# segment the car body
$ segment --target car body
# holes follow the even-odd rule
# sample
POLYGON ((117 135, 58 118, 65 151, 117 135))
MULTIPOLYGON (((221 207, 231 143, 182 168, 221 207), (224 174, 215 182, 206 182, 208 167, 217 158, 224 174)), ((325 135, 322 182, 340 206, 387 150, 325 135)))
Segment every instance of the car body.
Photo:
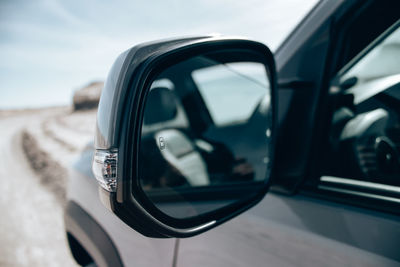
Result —
MULTIPOLYGON (((84 151, 69 174, 68 202, 65 212, 65 224, 71 251, 78 263, 85 265, 94 261, 99 266, 301 266, 398 266, 400 259, 400 180, 397 172, 386 180, 350 179, 329 165, 340 165, 341 158, 354 152, 351 148, 346 154, 333 150, 329 143, 332 131, 336 124, 332 124, 332 112, 336 115, 337 110, 330 110, 333 99, 346 108, 347 95, 334 98, 335 88, 343 86, 347 71, 359 62, 356 56, 362 58, 378 44, 375 40, 399 19, 396 1, 321 1, 297 27, 274 54, 278 80, 278 123, 279 131, 277 143, 276 168, 270 191, 260 203, 237 218, 209 231, 194 237, 165 239, 149 238, 135 231, 102 205, 99 199, 99 186, 91 171, 93 152, 92 148, 84 151)), ((345 162, 350 162, 360 170, 359 162, 352 162, 351 157, 345 162)), ((385 89, 399 84, 397 80, 385 89)), ((358 138, 365 132, 351 135, 358 138)), ((393 94, 398 94, 399 88, 395 87, 393 94)), ((397 108, 389 107, 390 113, 397 108)), ((364 84, 358 84, 352 90, 364 84)), ((373 123, 367 127, 375 127, 373 123)), ((398 99, 388 102, 395 103, 398 99)))

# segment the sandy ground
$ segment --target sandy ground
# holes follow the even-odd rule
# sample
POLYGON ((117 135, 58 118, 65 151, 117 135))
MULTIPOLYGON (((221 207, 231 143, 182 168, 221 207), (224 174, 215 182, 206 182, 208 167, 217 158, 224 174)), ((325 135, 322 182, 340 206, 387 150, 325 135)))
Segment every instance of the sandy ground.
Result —
POLYGON ((65 199, 65 190, 66 178, 64 170, 68 165, 73 157, 76 156, 93 135, 90 128, 94 129, 94 112, 82 112, 75 114, 71 113, 68 108, 57 108, 39 111, 0 112, 0 152, 2 160, 0 162, 0 179, 1 183, 0 206, 1 213, 0 226, 0 266, 76 266, 67 246, 63 223, 63 206, 65 199), (47 156, 55 159, 51 162, 40 160, 47 156), (29 162, 25 152, 31 153, 29 162), (68 135, 68 138, 55 135, 62 135, 68 135), (79 138, 79 143, 73 140, 79 138), (38 151, 39 146, 42 150, 38 151))

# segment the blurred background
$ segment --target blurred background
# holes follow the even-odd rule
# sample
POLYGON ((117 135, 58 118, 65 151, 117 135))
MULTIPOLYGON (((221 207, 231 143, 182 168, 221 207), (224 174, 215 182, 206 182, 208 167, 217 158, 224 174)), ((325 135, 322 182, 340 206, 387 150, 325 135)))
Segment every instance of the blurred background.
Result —
POLYGON ((67 247, 63 227, 62 210, 65 200, 68 168, 73 161, 91 142, 95 127, 96 109, 105 78, 115 58, 122 52, 139 43, 157 39, 184 36, 217 34, 243 36, 263 42, 274 51, 317 1, 313 0, 280 0, 216 1, 208 0, 196 1, 170 0, 137 1, 73 0, 66 1, 48 0, 26 1, 18 0, 0 0, 0 156, 0 178, 2 182, 0 198, 0 266, 75 266, 67 247))

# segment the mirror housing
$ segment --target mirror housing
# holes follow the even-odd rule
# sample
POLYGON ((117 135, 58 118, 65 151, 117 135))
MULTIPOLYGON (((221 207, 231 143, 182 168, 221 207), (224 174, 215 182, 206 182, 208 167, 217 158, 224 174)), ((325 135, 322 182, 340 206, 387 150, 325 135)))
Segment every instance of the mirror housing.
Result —
MULTIPOLYGON (((95 140, 95 152, 93 162, 93 172, 99 183, 99 193, 102 203, 128 225, 145 236, 154 237, 190 237, 210 229, 238 215, 258 203, 268 191, 270 178, 272 174, 275 150, 277 101, 276 73, 273 55, 265 45, 254 41, 236 38, 206 37, 168 40, 142 44, 127 50, 118 57, 111 69, 102 92, 97 117, 97 126, 95 140), (237 186, 228 184, 217 187, 215 192, 225 192, 229 188, 240 193, 241 197, 220 208, 213 208, 202 214, 188 218, 173 218, 156 207, 150 200, 143 189, 138 172, 140 156, 139 151, 141 139, 143 119, 146 100, 155 77, 164 70, 179 63, 197 56, 214 54, 218 56, 220 52, 224 55, 220 64, 224 65, 227 57, 229 62, 244 61, 254 61, 265 66, 269 84, 269 108, 271 112, 271 121, 267 131, 268 143, 268 167, 265 175, 265 179, 254 183, 237 186)), ((192 187, 190 192, 195 195, 205 189, 200 187, 192 187)), ((176 210, 180 208, 180 203, 175 203, 176 210)), ((165 140, 159 140, 161 147, 165 140)))

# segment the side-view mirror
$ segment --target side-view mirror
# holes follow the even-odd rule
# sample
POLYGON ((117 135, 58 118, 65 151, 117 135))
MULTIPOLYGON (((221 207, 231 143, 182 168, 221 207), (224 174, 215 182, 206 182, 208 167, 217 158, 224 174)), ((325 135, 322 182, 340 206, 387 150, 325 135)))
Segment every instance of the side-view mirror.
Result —
POLYGON ((105 206, 136 231, 151 237, 189 237, 210 229, 238 215, 258 203, 267 193, 274 163, 277 107, 276 74, 273 55, 265 45, 254 41, 234 38, 200 37, 153 42, 133 47, 120 55, 115 62, 108 76, 102 93, 98 111, 93 172, 99 183, 100 198, 105 206))

